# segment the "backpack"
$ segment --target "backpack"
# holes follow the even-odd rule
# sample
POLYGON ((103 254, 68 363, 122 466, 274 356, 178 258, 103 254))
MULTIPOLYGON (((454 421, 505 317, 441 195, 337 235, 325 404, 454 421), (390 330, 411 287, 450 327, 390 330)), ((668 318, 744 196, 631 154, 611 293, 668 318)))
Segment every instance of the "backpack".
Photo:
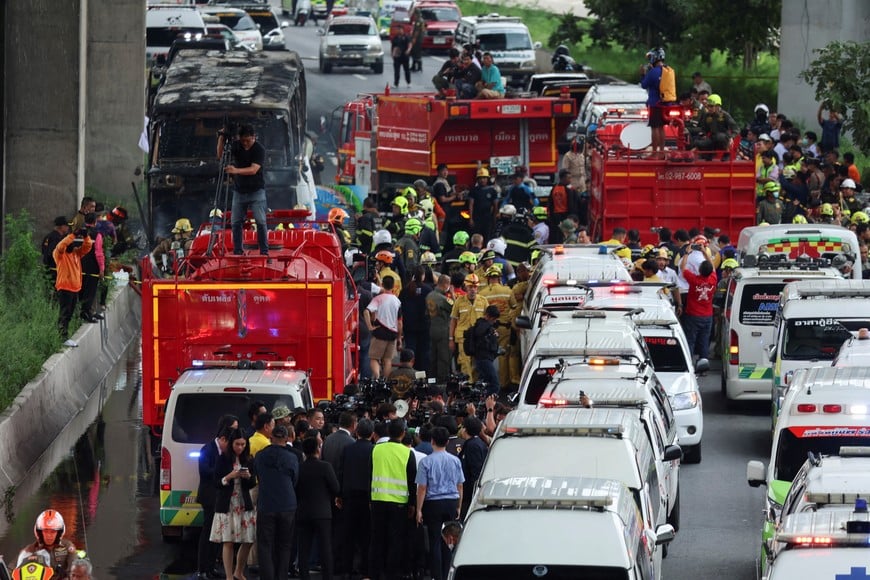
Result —
POLYGON ((464 353, 468 356, 473 357, 476 353, 477 341, 475 337, 475 331, 480 320, 479 318, 473 326, 465 331, 463 339, 463 347, 464 353))
POLYGON ((677 102, 675 72, 673 68, 663 64, 662 67, 662 72, 659 86, 660 98, 663 103, 673 103, 677 102))

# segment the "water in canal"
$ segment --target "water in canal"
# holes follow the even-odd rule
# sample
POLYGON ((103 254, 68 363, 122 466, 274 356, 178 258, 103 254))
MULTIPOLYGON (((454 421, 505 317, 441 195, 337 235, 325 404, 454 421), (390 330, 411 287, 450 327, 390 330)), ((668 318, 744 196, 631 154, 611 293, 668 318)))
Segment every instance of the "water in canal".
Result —
POLYGON ((196 570, 195 542, 188 541, 173 545, 162 544, 158 512, 159 503, 155 478, 157 473, 147 433, 141 422, 141 359, 138 339, 132 345, 89 400, 86 406, 39 461, 23 483, 3 497, 0 525, 0 552, 9 564, 14 562, 20 549, 34 540, 33 526, 38 514, 49 507, 60 511, 66 522, 66 537, 86 551, 94 566, 96 578, 175 578, 188 576, 196 570))

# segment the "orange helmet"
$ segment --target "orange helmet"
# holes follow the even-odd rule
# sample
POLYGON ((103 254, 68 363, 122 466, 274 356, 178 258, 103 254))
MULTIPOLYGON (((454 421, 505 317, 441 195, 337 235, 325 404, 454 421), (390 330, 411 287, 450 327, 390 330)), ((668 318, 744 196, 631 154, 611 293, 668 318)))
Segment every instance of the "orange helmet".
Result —
POLYGON ((692 240, 692 244, 700 244, 706 246, 710 243, 709 242, 706 236, 700 234, 695 236, 692 240))
POLYGON ((349 217, 346 211, 339 207, 335 207, 330 210, 328 214, 328 221, 332 223, 336 222, 340 223, 349 217))
POLYGON ((65 530, 65 523, 60 513, 53 509, 49 509, 42 512, 37 518, 34 527, 34 533, 38 542, 44 544, 44 539, 42 533, 43 530, 53 530, 57 532, 56 542, 62 538, 65 530))
POLYGON ((394 258, 393 253, 387 250, 382 250, 377 252, 375 256, 375 260, 389 265, 393 263, 394 258))

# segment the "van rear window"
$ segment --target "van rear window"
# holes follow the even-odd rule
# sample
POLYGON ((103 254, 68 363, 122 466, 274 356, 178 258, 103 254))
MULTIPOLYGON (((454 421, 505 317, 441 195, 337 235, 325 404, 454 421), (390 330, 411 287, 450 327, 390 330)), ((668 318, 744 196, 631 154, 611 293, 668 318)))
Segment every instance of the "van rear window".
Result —
POLYGON ((514 32, 505 32, 482 34, 477 37, 480 49, 485 52, 488 51, 509 51, 532 50, 531 40, 529 34, 524 31, 518 31, 514 32))
POLYGON ((185 38, 185 34, 193 36, 206 34, 204 27, 186 28, 171 28, 149 27, 146 30, 146 46, 151 47, 169 47, 178 38, 185 38))
POLYGON ((177 443, 190 444, 203 444, 214 439, 219 419, 226 414, 232 414, 239 418, 240 427, 247 427, 249 422, 247 415, 250 404, 257 400, 261 400, 269 411, 282 404, 292 410, 302 405, 301 401, 295 401, 290 395, 247 393, 198 393, 178 395, 171 431, 172 440, 177 443))
POLYGON ((528 564, 526 565, 496 565, 474 566, 461 566, 456 569, 455 580, 538 580, 542 578, 549 580, 574 580, 580 578, 584 580, 628 580, 627 570, 614 567, 586 566, 549 566, 541 564, 528 564))
POLYGON ((741 324, 751 326, 762 325, 766 326, 773 324, 779 301, 781 292, 785 285, 784 282, 762 284, 747 284, 743 286, 739 304, 739 320, 741 324))
POLYGON ((688 372, 689 368, 682 348, 677 339, 672 337, 644 337, 654 367, 657 372, 688 372))
MULTIPOLYGON (((777 454, 774 461, 775 465, 774 478, 783 481, 792 481, 807 459, 808 453, 831 455, 838 455, 841 447, 853 446, 858 447, 870 445, 870 437, 859 436, 861 432, 866 432, 867 428, 855 427, 851 432, 846 428, 830 428, 832 432, 841 429, 850 436, 811 436, 800 437, 796 432, 812 432, 811 428, 798 427, 794 428, 781 429, 777 454)), ((824 431, 827 427, 819 427, 818 431, 824 431)))

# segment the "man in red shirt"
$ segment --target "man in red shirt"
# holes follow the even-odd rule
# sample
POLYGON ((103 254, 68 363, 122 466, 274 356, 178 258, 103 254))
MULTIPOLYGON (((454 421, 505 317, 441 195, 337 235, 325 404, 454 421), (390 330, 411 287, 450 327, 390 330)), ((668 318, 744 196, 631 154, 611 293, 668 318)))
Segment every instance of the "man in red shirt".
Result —
POLYGON ((704 253, 707 259, 698 266, 699 275, 685 267, 688 253, 681 260, 681 270, 689 286, 687 301, 684 305, 683 325, 688 342, 690 353, 698 355, 698 366, 701 366, 701 360, 707 362, 713 316, 713 299, 715 295, 718 281, 712 263, 708 254, 704 253))

